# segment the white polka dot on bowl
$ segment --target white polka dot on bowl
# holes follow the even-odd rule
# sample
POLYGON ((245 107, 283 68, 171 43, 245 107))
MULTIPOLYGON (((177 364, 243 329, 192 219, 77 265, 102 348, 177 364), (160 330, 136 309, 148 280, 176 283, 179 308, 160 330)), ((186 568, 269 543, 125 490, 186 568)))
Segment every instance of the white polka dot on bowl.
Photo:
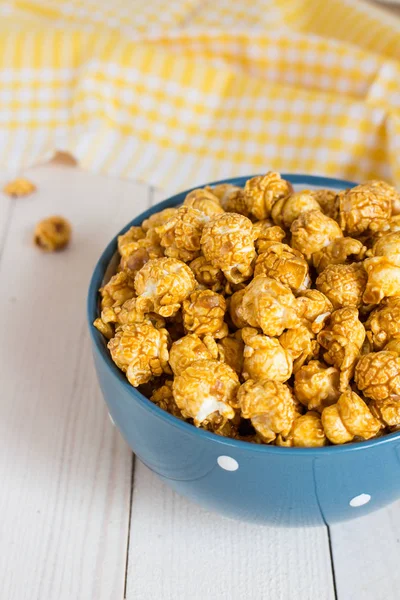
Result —
POLYGON ((358 507, 362 506, 366 504, 371 500, 371 496, 369 494, 363 493, 354 497, 350 500, 349 505, 352 507, 358 507))
POLYGON ((218 457, 217 461, 219 466, 223 469, 229 471, 234 471, 238 469, 239 465, 237 461, 233 458, 229 456, 223 455, 222 455, 218 457))

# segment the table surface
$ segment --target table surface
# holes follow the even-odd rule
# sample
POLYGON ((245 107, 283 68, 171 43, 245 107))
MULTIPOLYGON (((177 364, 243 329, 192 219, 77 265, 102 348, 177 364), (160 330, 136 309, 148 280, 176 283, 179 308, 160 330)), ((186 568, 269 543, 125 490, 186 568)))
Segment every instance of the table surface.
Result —
POLYGON ((86 173, 70 166, 55 164, 34 168, 26 175, 39 186, 35 195, 20 199, 0 198, 0 279, 1 283, 0 400, 0 566, 1 598, 9 600, 187 600, 332 600, 397 600, 400 595, 400 501, 370 516, 328 528, 286 529, 235 523, 204 511, 172 492, 134 457, 110 421, 94 373, 85 318, 85 299, 88 281, 97 258, 107 242, 129 220, 166 195, 142 184, 86 173), (45 255, 32 246, 32 229, 38 220, 55 212, 65 216, 73 223, 73 243, 64 253, 45 255))

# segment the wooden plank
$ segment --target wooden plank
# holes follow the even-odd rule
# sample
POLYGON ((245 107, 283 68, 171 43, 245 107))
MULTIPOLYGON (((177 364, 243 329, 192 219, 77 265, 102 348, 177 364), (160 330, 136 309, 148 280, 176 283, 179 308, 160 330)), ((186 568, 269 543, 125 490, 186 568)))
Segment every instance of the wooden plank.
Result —
MULTIPOLYGON (((127 600, 162 598, 166 600, 177 600, 189 598, 193 600, 261 600, 330 600, 335 597, 327 531, 325 527, 310 529, 290 529, 263 527, 227 520, 204 511, 173 492, 137 460, 136 465, 132 508, 130 546, 128 559, 127 600)), ((152 205, 164 199, 171 193, 153 189, 152 205)))
POLYGON ((218 600, 332 600, 334 596, 329 548, 326 528, 291 529, 264 527, 228 520, 206 512, 174 493, 141 463, 137 459, 136 464, 131 523, 131 537, 128 569, 127 600, 162 598, 166 600, 218 600))
POLYGON ((400 500, 386 508, 359 519, 331 526, 331 537, 338 597, 341 600, 395 600, 399 599, 400 579, 400 500))
POLYGON ((92 269, 102 249, 116 231, 137 213, 148 206, 149 194, 146 186, 85 173, 70 167, 49 166, 34 169, 28 174, 38 185, 38 194, 23 201, 16 201, 0 266, 2 331, 0 354, 0 482, 0 568, 1 596, 9 600, 58 598, 56 600, 121 599, 124 591, 131 485, 131 453, 109 421, 92 366, 85 314, 86 293, 92 269), (32 228, 40 218, 57 213, 69 218, 73 226, 73 242, 66 252, 52 255, 43 254, 32 245, 32 228))

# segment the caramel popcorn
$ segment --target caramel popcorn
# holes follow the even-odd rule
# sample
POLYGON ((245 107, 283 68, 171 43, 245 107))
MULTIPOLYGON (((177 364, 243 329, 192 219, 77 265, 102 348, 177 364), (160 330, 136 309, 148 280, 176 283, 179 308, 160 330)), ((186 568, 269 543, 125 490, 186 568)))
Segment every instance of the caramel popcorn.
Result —
POLYGON ((363 259, 367 250, 361 241, 348 237, 344 237, 342 238, 337 238, 327 246, 317 252, 313 253, 312 258, 313 265, 319 274, 323 272, 329 265, 347 264, 353 262, 357 262, 363 259))
POLYGON ((321 418, 325 434, 330 441, 334 444, 343 444, 351 441, 356 437, 367 440, 377 435, 381 428, 381 423, 373 415, 364 401, 354 392, 349 389, 342 393, 337 402, 337 403, 325 408, 322 413, 321 418))
POLYGON ((296 415, 296 404, 289 387, 285 384, 267 379, 263 379, 256 381, 250 379, 239 388, 237 399, 242 414, 244 418, 249 418, 254 428, 267 444, 275 440, 277 434, 287 435, 291 428, 296 415))
POLYGON ((233 213, 224 213, 213 218, 205 225, 201 239, 201 249, 208 262, 214 266, 221 269, 228 280, 233 283, 239 283, 246 280, 252 275, 253 271, 252 263, 256 254, 254 244, 254 235, 251 221, 245 217, 241 215, 233 213))
POLYGON ((174 258, 160 258, 148 261, 137 274, 135 278, 135 287, 138 298, 137 303, 138 310, 145 312, 155 312, 164 317, 172 317, 180 308, 182 303, 195 288, 195 280, 192 272, 188 266, 183 262, 174 258))
POLYGON ((32 182, 27 179, 23 178, 18 178, 6 184, 3 189, 3 193, 11 197, 16 198, 23 197, 31 194, 37 190, 36 186, 32 182))
POLYGON ((224 210, 220 204, 218 197, 213 194, 209 191, 205 189, 198 189, 194 190, 187 195, 184 201, 184 205, 198 210, 208 217, 211 217, 217 214, 220 214, 224 212, 224 210))
POLYGON ((343 391, 348 387, 350 380, 353 376, 355 367, 365 338, 365 330, 363 324, 359 321, 357 309, 350 307, 346 307, 333 312, 328 325, 318 335, 317 339, 321 346, 327 350, 324 354, 324 359, 328 364, 332 364, 340 370, 340 390, 343 391))
POLYGON ((358 362, 355 370, 354 379, 358 388, 366 397, 376 401, 381 401, 396 396, 400 395, 400 358, 397 353, 389 351, 380 351, 363 355, 358 362))
POLYGON ((367 331, 367 336, 372 345, 374 350, 381 350, 391 341, 395 338, 400 336, 400 297, 395 297, 386 298, 370 315, 365 323, 365 327, 367 331))
POLYGON ((313 289, 310 289, 300 293, 300 294, 296 299, 296 312, 302 323, 304 324, 315 334, 322 330, 326 321, 330 316, 333 310, 332 302, 321 292, 313 289))
POLYGON ((301 325, 292 329, 287 329, 279 338, 279 342, 287 352, 289 352, 293 360, 293 373, 297 372, 305 362, 307 362, 312 358, 317 358, 319 351, 319 343, 314 339, 314 335, 307 326, 301 325))
POLYGON ((221 206, 226 212, 235 213, 248 217, 250 213, 247 206, 243 188, 229 184, 221 184, 211 189, 212 192, 219 198, 221 206))
POLYGON ((289 287, 292 291, 297 293, 304 290, 310 286, 311 282, 309 275, 308 265, 301 253, 293 249, 289 246, 280 242, 272 242, 264 246, 264 252, 258 256, 255 264, 254 273, 255 277, 263 274, 282 283, 289 287))
POLYGON ((296 312, 296 299, 290 289, 279 282, 264 275, 258 275, 248 285, 243 296, 241 305, 237 309, 240 317, 253 327, 260 327, 266 335, 273 336, 278 336, 282 334, 284 329, 296 327, 300 322, 296 312))
POLYGON ((184 301, 182 307, 182 311, 184 327, 187 332, 192 332, 198 335, 204 335, 209 334, 216 338, 220 338, 225 337, 228 333, 228 327, 224 320, 226 308, 226 302, 223 296, 210 290, 196 290, 189 295, 184 301))
POLYGON ((294 190, 288 181, 282 179, 279 173, 269 172, 264 176, 258 176, 251 179, 247 180, 244 190, 247 207, 250 212, 256 219, 261 220, 269 217, 274 203, 280 199, 289 195, 294 190))
POLYGON ((164 329, 157 329, 149 323, 142 323, 133 325, 124 325, 117 329, 115 336, 109 341, 108 346, 113 360, 120 369, 126 373, 128 379, 132 386, 137 387, 142 384, 146 383, 154 376, 160 376, 165 372, 169 373, 168 362, 168 351, 169 339, 168 332, 164 329))
POLYGON ((173 394, 173 382, 171 379, 167 379, 161 386, 155 389, 150 397, 151 401, 162 409, 176 417, 183 420, 182 414, 175 401, 173 394))
POLYGON ((224 275, 220 269, 213 266, 204 256, 200 256, 193 260, 189 265, 196 279, 199 284, 216 292, 218 292, 222 290, 226 281, 224 275))
POLYGON ((112 361, 126 374, 128 381, 155 404, 176 417, 220 436, 259 444, 270 443, 284 447, 314 447, 367 440, 400 429, 400 194, 386 182, 373 181, 342 192, 324 189, 296 191, 278 173, 271 173, 248 180, 244 188, 226 183, 190 191, 181 206, 160 211, 118 237, 119 264, 113 277, 101 288, 98 317, 93 324, 107 341, 112 361))
POLYGON ((300 192, 294 193, 277 201, 273 206, 271 212, 271 216, 275 224, 284 228, 289 229, 294 221, 302 214, 310 211, 321 210, 320 206, 317 200, 308 190, 305 190, 300 192))
POLYGON ((291 243, 292 247, 302 253, 307 260, 311 261, 313 254, 321 250, 333 242, 336 239, 344 236, 337 222, 323 214, 319 209, 301 214, 293 223, 290 230, 292 234, 291 243))
POLYGON ((70 241, 72 229, 70 224, 64 217, 58 216, 52 216, 40 221, 36 226, 34 232, 34 241, 35 245, 45 252, 51 252, 63 250, 68 245, 70 241))
POLYGON ((367 281, 367 274, 361 263, 354 263, 350 264, 338 264, 328 265, 324 271, 317 277, 316 284, 318 290, 325 294, 331 302, 335 309, 341 308, 345 306, 360 307, 363 299, 363 295, 367 281))
POLYGON ((218 348, 220 359, 227 364, 239 375, 241 375, 243 369, 244 351, 244 342, 243 344, 241 333, 237 332, 239 335, 236 334, 225 337, 218 342, 218 348))
POLYGON ((249 379, 258 380, 263 378, 272 380, 276 382, 284 382, 288 380, 292 373, 293 363, 291 355, 280 343, 278 339, 258 333, 257 329, 246 327, 242 331, 242 338, 245 345, 243 353, 243 370, 242 375, 245 380, 249 379))
POLYGON ((376 185, 372 184, 366 183, 342 192, 338 193, 339 220, 341 228, 347 235, 354 236, 358 236, 366 232, 374 233, 382 228, 391 216, 392 208, 391 198, 380 190, 376 185))
POLYGON ((175 376, 173 386, 173 392, 176 403, 185 418, 192 418, 195 425, 199 426, 210 421, 220 421, 234 418, 235 412, 234 408, 239 382, 237 374, 225 363, 215 360, 199 360, 192 363, 179 375, 175 376))
POLYGON ((276 444, 280 446, 309 447, 321 447, 326 445, 328 441, 323 428, 321 417, 317 412, 310 411, 305 414, 297 417, 294 421, 288 436, 279 436, 276 444))
POLYGON ((340 395, 339 386, 340 371, 335 367, 328 367, 318 360, 311 360, 308 364, 301 367, 295 375, 294 386, 294 392, 296 397, 308 410, 312 410, 320 412, 326 407, 331 405, 336 402, 340 395))

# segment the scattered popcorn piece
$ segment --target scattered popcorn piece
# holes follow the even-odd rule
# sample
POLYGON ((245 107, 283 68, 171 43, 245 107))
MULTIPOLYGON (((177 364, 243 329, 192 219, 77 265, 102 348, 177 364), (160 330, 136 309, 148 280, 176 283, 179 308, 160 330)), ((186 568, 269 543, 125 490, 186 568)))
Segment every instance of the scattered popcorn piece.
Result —
POLYGON ((360 355, 361 350, 365 337, 365 330, 363 325, 358 318, 358 310, 349 306, 338 310, 333 313, 327 326, 318 335, 317 339, 321 346, 326 349, 324 356, 324 360, 329 364, 333 365, 340 370, 340 391, 346 390, 353 375, 355 366, 360 355))
POLYGON ((310 211, 321 210, 320 206, 316 198, 311 194, 309 190, 304 190, 279 199, 273 206, 271 212, 271 216, 275 224, 284 228, 289 229, 294 221, 302 214, 310 211))
POLYGON ((256 381, 250 379, 239 388, 237 400, 242 414, 244 418, 249 418, 253 426, 264 442, 269 443, 275 440, 277 434, 287 435, 291 428, 296 415, 296 404, 289 387, 285 384, 267 379, 256 381))
POLYGON ((362 263, 353 263, 351 264, 336 264, 328 265, 324 271, 317 277, 316 284, 318 290, 325 294, 330 301, 335 309, 341 308, 345 306, 349 306, 358 308, 362 305, 364 291, 367 283, 367 275, 362 263))
POLYGON ((352 262, 356 262, 363 260, 367 249, 362 243, 361 241, 348 237, 341 238, 337 238, 327 246, 317 252, 313 253, 312 258, 313 265, 319 274, 323 272, 329 265, 345 264, 352 262))
POLYGON ((382 427, 381 423, 375 418, 364 401, 354 392, 349 389, 342 393, 337 402, 337 403, 325 408, 322 413, 321 418, 325 433, 328 439, 334 444, 342 444, 351 441, 356 437, 367 440, 377 435, 382 427))
POLYGON ((180 375, 175 376, 173 390, 175 401, 185 418, 192 418, 197 427, 208 422, 219 422, 236 417, 234 407, 236 400, 236 396, 239 385, 238 375, 227 364, 214 360, 200 360, 190 364, 180 375))
POLYGON ((189 267, 183 262, 174 258, 161 258, 148 261, 137 274, 135 278, 135 288, 138 296, 137 303, 138 310, 145 312, 155 312, 164 317, 172 317, 180 308, 182 303, 189 295, 194 290, 196 282, 193 274, 189 267))
POLYGON ((258 256, 255 265, 254 272, 254 276, 261 275, 266 275, 271 278, 276 280, 289 287, 293 292, 298 293, 308 288, 311 283, 307 261, 303 257, 301 253, 293 249, 289 246, 280 242, 270 242, 264 246, 264 252, 258 256))
POLYGON ((256 219, 261 220, 269 217, 274 203, 280 199, 287 196, 293 192, 292 185, 287 181, 282 179, 279 173, 273 172, 269 172, 263 176, 258 176, 251 179, 247 180, 244 190, 247 207, 250 212, 256 219))
POLYGON ((297 399, 309 410, 314 410, 320 412, 326 407, 335 403, 340 396, 339 385, 340 371, 335 367, 328 367, 318 360, 313 360, 299 369, 295 375, 294 388, 294 392, 297 399))
POLYGON ((339 220, 341 228, 347 235, 354 236, 358 236, 366 232, 370 232, 374 233, 382 228, 391 216, 392 210, 392 202, 391 197, 384 193, 374 184, 366 183, 338 193, 339 220))
POLYGON ((336 239, 344 236, 337 222, 328 217, 319 210, 315 210, 301 214, 292 224, 291 229, 292 236, 291 241, 291 246, 302 253, 308 261, 311 261, 313 254, 321 250, 333 242, 336 239))
POLYGON ((34 193, 37 189, 36 185, 27 179, 23 178, 18 178, 6 184, 3 188, 3 193, 11 197, 16 198, 23 197, 34 193))
POLYGON ((252 275, 253 271, 252 263, 256 255, 254 244, 254 234, 251 221, 245 217, 241 215, 233 213, 223 213, 225 214, 215 216, 205 225, 201 239, 201 248, 206 259, 215 267, 221 269, 228 280, 233 283, 239 283, 246 280, 252 275))
POLYGON ((356 367, 354 376, 355 382, 359 390, 363 392, 366 397, 376 401, 382 401, 400 395, 400 358, 397 353, 389 351, 381 351, 379 352, 371 353, 361 356, 356 367))
POLYGON ((59 216, 51 216, 39 222, 36 226, 34 232, 34 241, 35 245, 45 252, 52 252, 62 250, 69 244, 72 231, 70 223, 63 217, 59 216))
POLYGON ((263 379, 269 379, 278 382, 284 382, 288 380, 292 374, 293 364, 291 355, 280 343, 278 339, 258 333, 257 329, 246 327, 242 329, 242 338, 245 345, 243 353, 243 370, 242 375, 245 380, 250 379, 256 380, 263 379))
POLYGON ((260 327, 266 335, 273 336, 278 336, 282 334, 284 329, 296 327, 300 322, 299 318, 296 311, 296 299, 290 289, 279 282, 264 275, 258 275, 249 284, 245 290, 241 304, 237 309, 239 317, 244 320, 253 327, 260 327))
POLYGON ((225 337, 228 333, 228 327, 224 320, 226 309, 226 302, 223 296, 210 290, 195 290, 183 301, 182 310, 184 328, 188 332, 193 332, 200 336, 208 334, 219 339, 225 337))
POLYGON ((169 373, 168 358, 169 335, 165 329, 157 329, 152 325, 148 323, 143 323, 132 325, 123 325, 116 330, 115 336, 109 341, 108 346, 113 360, 118 367, 127 374, 127 377, 132 386, 137 387, 142 384, 146 383, 154 376, 161 376, 164 372, 169 373))

